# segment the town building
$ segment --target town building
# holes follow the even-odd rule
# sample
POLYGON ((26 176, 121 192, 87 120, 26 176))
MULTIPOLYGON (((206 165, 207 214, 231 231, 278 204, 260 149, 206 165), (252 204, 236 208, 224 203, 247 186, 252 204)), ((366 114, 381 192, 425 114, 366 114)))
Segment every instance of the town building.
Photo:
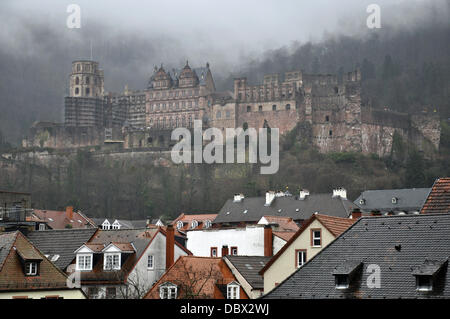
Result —
POLYGON ((37 219, 45 222, 46 228, 42 227, 38 230, 53 229, 77 229, 96 228, 96 227, 92 220, 85 215, 80 211, 74 211, 72 206, 68 206, 65 211, 44 210, 36 209, 32 209, 32 215, 36 217, 37 219))
POLYGON ((69 288, 67 283, 68 277, 39 251, 22 233, 18 231, 0 234, 0 299, 85 299, 86 297, 80 288, 69 288))
POLYGON ((203 257, 191 256, 183 256, 177 260, 159 280, 148 292, 143 299, 249 299, 247 294, 222 258, 203 257))
POLYGON ((317 254, 354 223, 360 215, 351 216, 355 218, 346 218, 330 216, 319 214, 313 214, 301 227, 295 234, 260 271, 260 275, 264 277, 264 293, 266 294, 275 287, 296 270, 304 265, 308 260, 312 258, 317 254))
POLYGON ((211 228, 214 220, 217 216, 217 214, 185 214, 183 213, 175 219, 172 224, 176 229, 177 231, 185 234, 188 230, 199 229, 206 229, 211 228))
POLYGON ((377 212, 381 214, 418 214, 420 211, 431 189, 429 188, 414 188, 410 189, 401 189, 379 190, 367 190, 361 193, 361 194, 353 203, 360 208, 363 213, 368 213, 377 212))
POLYGON ((266 264, 270 259, 270 257, 258 256, 234 256, 228 255, 223 257, 223 259, 235 277, 237 281, 250 299, 257 299, 263 295, 264 287, 263 277, 258 273, 266 264))
POLYGON ((41 231, 35 231, 29 232, 26 236, 53 264, 63 271, 68 272, 68 266, 72 264, 76 257, 75 250, 88 241, 93 237, 97 230, 97 228, 75 228, 73 229, 56 229, 41 231))
POLYGON ((362 217, 332 242, 263 297, 269 299, 338 299, 347 298, 370 299, 444 299, 450 297, 450 279, 448 273, 448 257, 450 253, 450 214, 446 213, 362 217))
POLYGON ((80 271, 81 286, 90 299, 140 299, 150 288, 179 257, 192 254, 174 239, 174 228, 170 225, 165 229, 160 227, 137 229, 98 230, 92 238, 75 250, 74 271, 80 271))
POLYGON ((301 190, 298 195, 293 196, 288 192, 279 192, 267 191, 265 197, 253 197, 247 198, 242 194, 236 194, 233 199, 229 199, 220 210, 218 215, 214 221, 214 225, 235 225, 252 224, 256 223, 264 216, 269 216, 288 217, 299 223, 307 219, 313 214, 317 212, 323 214, 340 217, 348 217, 356 206, 348 199, 346 190, 342 188, 335 188, 332 193, 326 194, 311 194, 306 190, 301 190))

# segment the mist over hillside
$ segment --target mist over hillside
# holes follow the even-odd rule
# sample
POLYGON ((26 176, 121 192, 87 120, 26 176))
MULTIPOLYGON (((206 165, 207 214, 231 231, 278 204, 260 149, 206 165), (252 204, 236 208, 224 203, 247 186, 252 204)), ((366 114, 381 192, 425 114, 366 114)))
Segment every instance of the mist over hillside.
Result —
MULTIPOLYGON (((105 73, 105 90, 110 91, 120 91, 127 83, 131 89, 144 89, 155 65, 163 63, 169 67, 180 67, 188 58, 191 65, 203 65, 209 61, 218 90, 231 89, 233 76, 247 76, 251 82, 259 82, 263 74, 299 69, 309 73, 341 73, 360 67, 363 74, 363 101, 376 107, 386 107, 405 112, 422 111, 423 106, 428 106, 428 111, 438 111, 445 118, 449 116, 450 50, 449 1, 418 1, 396 2, 382 7, 382 28, 369 30, 365 25, 364 3, 352 2, 347 14, 335 6, 317 17, 317 23, 326 25, 334 13, 340 17, 334 19, 338 29, 331 25, 321 34, 310 38, 304 30, 298 29, 298 41, 292 41, 296 32, 289 29, 289 37, 284 38, 281 31, 278 40, 272 35, 272 46, 266 44, 269 38, 262 40, 265 44, 261 46, 256 45, 258 31, 249 26, 235 39, 230 38, 228 33, 219 34, 215 37, 198 31, 195 36, 177 27, 179 35, 164 28, 143 29, 136 31, 140 26, 129 27, 131 18, 115 24, 109 23, 107 19, 97 19, 93 13, 84 27, 76 30, 56 27, 57 23, 63 24, 66 14, 54 18, 54 13, 46 15, 33 15, 29 12, 12 12, 18 9, 10 2, 6 1, 2 6, 0 16, 5 27, 0 33, 0 97, 0 130, 7 141, 17 145, 34 121, 63 121, 63 98, 66 93, 71 61, 80 58, 89 58, 91 42, 93 47, 93 59, 98 60, 105 73), (287 42, 283 45, 278 44, 283 39, 287 42), (354 15, 356 8, 360 14, 354 15), (245 40, 246 35, 253 37, 245 40)), ((204 11, 214 13, 214 8, 205 7, 204 11)), ((63 1, 59 9, 65 9, 63 1)), ((243 9, 251 12, 251 6, 243 9)))

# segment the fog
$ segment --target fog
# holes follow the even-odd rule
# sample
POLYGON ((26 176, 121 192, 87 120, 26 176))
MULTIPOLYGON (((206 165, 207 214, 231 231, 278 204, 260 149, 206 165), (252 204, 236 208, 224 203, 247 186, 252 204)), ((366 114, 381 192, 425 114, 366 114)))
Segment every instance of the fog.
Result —
MULTIPOLYGON (((66 92, 71 60, 90 57, 92 43, 92 55, 105 71, 105 90, 110 91, 120 91, 127 83, 131 89, 144 89, 155 65, 163 64, 169 67, 181 67, 187 59, 192 66, 204 65, 209 61, 218 89, 226 88, 231 75, 246 73, 248 64, 263 60, 281 48, 287 55, 306 42, 316 43, 337 36, 365 37, 378 30, 369 30, 366 26, 367 6, 375 1, 357 0, 317 0, 313 1, 293 0, 274 1, 270 0, 222 1, 215 0, 129 1, 32 1, 2 0, 0 4, 0 63, 1 67, 0 86, 0 128, 7 137, 17 142, 26 132, 26 128, 34 121, 61 121, 63 112, 62 99, 66 92), (81 9, 81 29, 69 29, 66 24, 67 16, 67 5, 77 3, 81 9)), ((379 0, 382 28, 385 33, 392 34, 401 31, 410 31, 430 23, 449 23, 449 1, 443 0, 426 1, 414 0, 379 0)))

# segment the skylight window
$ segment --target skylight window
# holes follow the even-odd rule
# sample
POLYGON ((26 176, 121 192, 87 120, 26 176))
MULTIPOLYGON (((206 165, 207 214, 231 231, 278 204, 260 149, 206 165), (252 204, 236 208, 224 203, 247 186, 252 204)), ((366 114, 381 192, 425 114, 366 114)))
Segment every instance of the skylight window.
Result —
POLYGON ((52 256, 51 261, 54 262, 58 260, 60 256, 61 255, 55 254, 56 255, 52 256))

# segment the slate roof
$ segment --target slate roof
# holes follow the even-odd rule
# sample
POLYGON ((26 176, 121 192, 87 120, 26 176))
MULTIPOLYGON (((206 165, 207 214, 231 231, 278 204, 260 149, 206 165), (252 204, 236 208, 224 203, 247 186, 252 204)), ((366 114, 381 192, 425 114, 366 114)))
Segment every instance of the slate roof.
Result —
POLYGON ((6 259, 13 244, 16 238, 17 233, 15 232, 12 232, 8 233, 0 234, 0 271, 2 268, 3 264, 6 259))
POLYGON ((95 226, 92 225, 92 221, 81 213, 73 211, 72 219, 67 218, 66 211, 42 210, 34 209, 32 213, 41 220, 46 222, 48 226, 49 226, 53 229, 65 229, 65 226, 69 224, 72 225, 72 228, 90 228, 95 226))
POLYGON ((270 259, 270 257, 258 256, 233 256, 229 255, 225 257, 238 271, 252 287, 254 289, 264 289, 264 284, 263 277, 258 273, 266 264, 270 259))
POLYGON ((361 195, 353 203, 365 212, 369 212, 377 210, 381 212, 418 212, 422 207, 431 189, 429 188, 414 188, 410 189, 401 189, 379 190, 367 190, 361 193, 361 195), (397 203, 392 203, 393 197, 397 198, 397 203), (362 198, 364 200, 364 204, 359 203, 362 198))
POLYGON ((214 222, 215 223, 257 222, 262 217, 266 215, 277 216, 290 217, 294 220, 307 220, 314 212, 340 217, 348 217, 355 205, 349 200, 338 197, 334 197, 330 194, 311 194, 303 200, 299 200, 297 196, 276 197, 270 206, 264 206, 265 202, 265 197, 255 197, 245 198, 240 202, 233 202, 233 199, 230 199, 224 204, 214 222))
POLYGON ((52 262, 60 269, 65 270, 75 257, 74 251, 80 247, 92 237, 97 230, 96 228, 90 228, 88 229, 71 229, 55 230, 37 231, 29 232, 27 235, 28 239, 39 249, 51 260, 55 255, 59 255, 59 258, 52 262))
POLYGON ((450 213, 450 178, 448 177, 446 178, 441 178, 435 181, 430 193, 427 198, 425 203, 422 208, 421 213, 450 213))
POLYGON ((400 215, 376 217, 362 217, 357 222, 285 280, 262 298, 286 298, 290 299, 311 298, 450 298, 450 276, 443 276, 448 270, 448 262, 442 264, 443 271, 437 275, 433 291, 429 292, 417 291, 415 273, 416 269, 424 264, 428 260, 447 260, 450 255, 450 214, 422 214, 418 215, 400 215), (360 271, 355 272, 355 276, 348 289, 336 289, 333 272, 345 261, 361 261, 362 266, 360 271), (366 269, 372 264, 380 266, 381 276, 380 288, 368 288, 367 283, 368 276, 373 274, 366 269))

